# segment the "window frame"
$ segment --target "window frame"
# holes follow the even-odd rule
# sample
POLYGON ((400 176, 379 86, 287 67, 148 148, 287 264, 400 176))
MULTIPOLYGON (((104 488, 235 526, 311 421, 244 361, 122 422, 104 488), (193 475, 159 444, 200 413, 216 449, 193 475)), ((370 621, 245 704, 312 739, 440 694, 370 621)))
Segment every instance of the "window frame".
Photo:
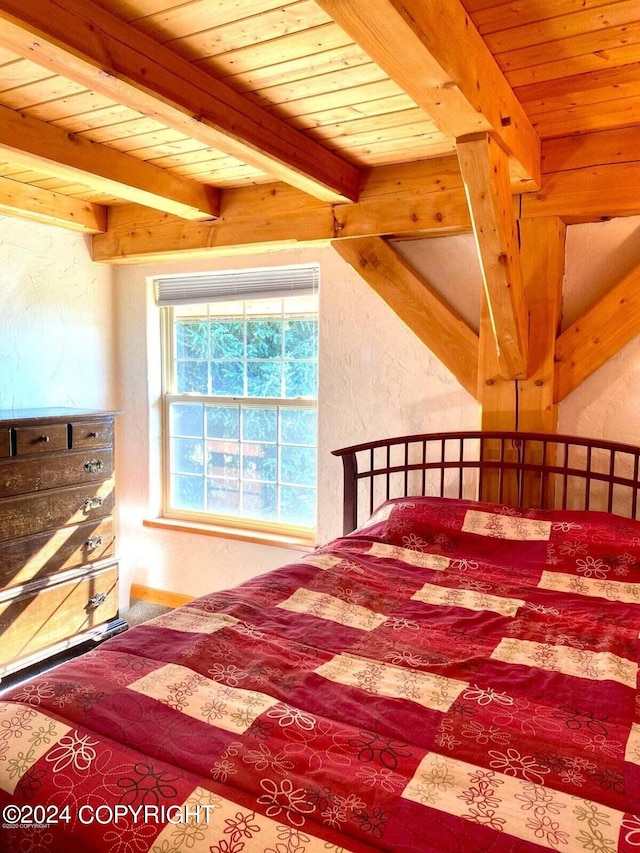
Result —
MULTIPOLYGON (((161 395, 162 415, 162 516, 168 519, 209 526, 218 529, 228 528, 232 531, 290 537, 305 544, 315 544, 317 525, 318 472, 317 465, 318 436, 316 419, 316 467, 313 487, 315 491, 316 505, 316 519, 312 527, 250 517, 176 508, 171 506, 171 454, 172 450, 171 415, 171 404, 175 402, 200 403, 204 405, 234 405, 258 408, 283 408, 308 409, 316 412, 317 418, 318 404, 317 386, 315 397, 262 397, 205 395, 189 392, 182 394, 167 389, 175 386, 176 345, 175 332, 175 306, 162 306, 160 311, 161 329, 162 381, 161 395)), ((253 297, 231 301, 256 303, 260 300, 253 297)), ((287 296, 265 296, 264 301, 271 301, 275 298, 287 300, 287 296)), ((319 303, 313 316, 319 319, 319 303)), ((275 480, 278 486, 282 484, 279 477, 275 480)), ((275 447, 281 447, 278 436, 275 447)), ((207 306, 207 302, 195 303, 207 306)))

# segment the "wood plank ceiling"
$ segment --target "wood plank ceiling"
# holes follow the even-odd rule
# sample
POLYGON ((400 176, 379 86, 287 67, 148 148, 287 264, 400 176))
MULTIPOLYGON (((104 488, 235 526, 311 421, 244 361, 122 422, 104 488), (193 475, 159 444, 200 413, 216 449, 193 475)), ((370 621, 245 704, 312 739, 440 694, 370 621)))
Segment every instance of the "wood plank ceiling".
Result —
MULTIPOLYGON (((358 168, 401 163, 455 153, 455 138, 439 130, 435 121, 313 0, 284 3, 273 0, 99 0, 98 5, 201 71, 211 75, 244 98, 358 168)), ((463 5, 542 141, 636 125, 640 120, 640 13, 637 0, 513 0, 504 4, 493 0, 463 0, 463 5)), ((0 40, 0 105, 191 181, 225 188, 273 181, 273 175, 239 158, 65 76, 40 59, 34 49, 20 55, 11 50, 12 38, 0 40)), ((4 154, 0 163, 1 177, 101 205, 121 204, 125 200, 103 181, 53 168, 42 159, 37 169, 15 156, 20 141, 3 134, 4 154)), ((4 9, 42 5, 38 3, 0 3, 4 9)))

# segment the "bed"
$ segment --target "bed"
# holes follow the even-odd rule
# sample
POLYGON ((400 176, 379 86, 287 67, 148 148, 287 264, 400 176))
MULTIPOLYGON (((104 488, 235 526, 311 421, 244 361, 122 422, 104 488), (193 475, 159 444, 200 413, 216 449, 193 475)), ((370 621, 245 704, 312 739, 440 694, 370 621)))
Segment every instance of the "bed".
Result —
POLYGON ((637 683, 640 618, 639 448, 567 437, 496 433, 460 433, 392 439, 337 451, 345 466, 344 535, 289 565, 227 591, 211 594, 107 641, 94 650, 0 695, 0 848, 4 851, 282 853, 379 850, 436 853, 559 851, 629 852, 640 848, 640 705, 637 683))

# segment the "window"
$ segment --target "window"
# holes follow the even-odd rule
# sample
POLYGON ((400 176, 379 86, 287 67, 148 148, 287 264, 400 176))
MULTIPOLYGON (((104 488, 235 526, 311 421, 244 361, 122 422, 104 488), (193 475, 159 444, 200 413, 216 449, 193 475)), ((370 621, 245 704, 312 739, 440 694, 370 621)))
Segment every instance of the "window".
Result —
POLYGON ((316 523, 318 341, 318 267, 303 266, 157 280, 158 301, 163 313, 165 424, 165 512, 166 516, 310 535, 316 523))

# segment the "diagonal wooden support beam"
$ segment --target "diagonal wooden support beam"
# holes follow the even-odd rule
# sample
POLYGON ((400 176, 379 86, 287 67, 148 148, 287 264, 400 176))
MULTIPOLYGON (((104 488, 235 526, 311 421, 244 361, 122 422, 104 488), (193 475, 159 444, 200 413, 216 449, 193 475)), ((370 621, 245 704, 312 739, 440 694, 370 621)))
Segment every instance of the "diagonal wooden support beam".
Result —
POLYGON ((187 219, 199 220, 217 217, 220 193, 214 188, 173 174, 136 158, 69 133, 62 129, 0 105, 0 152, 4 152, 10 162, 72 182, 80 182, 95 190, 187 219))
POLYGON ((556 376, 554 400, 560 402, 636 336, 640 333, 640 264, 629 273, 590 309, 561 334, 556 343, 556 376))
POLYGON ((506 154, 488 134, 483 134, 457 142, 458 158, 467 196, 481 267, 489 317, 493 330, 501 377, 508 379, 524 378, 527 374, 527 354, 528 322, 525 293, 520 262, 517 231, 510 189, 506 154))
POLYGON ((275 177, 327 202, 354 200, 358 197, 360 176, 359 170, 302 133, 237 93, 208 74, 89 0, 0 0, 0 45, 96 92, 139 111, 206 144, 231 154, 275 177))
POLYGON ((425 279, 418 275, 404 259, 383 238, 371 237, 331 242, 334 249, 375 290, 403 321, 452 373, 471 394, 476 395, 477 389, 478 337, 465 321, 437 292, 425 279))
POLYGON ((25 184, 0 176, 0 212, 26 219, 64 227, 89 234, 98 234, 107 230, 107 222, 106 207, 70 197, 38 187, 25 184))
POLYGON ((456 138, 483 131, 491 133, 511 159, 512 176, 517 192, 524 192, 524 181, 530 190, 540 185, 540 141, 527 116, 486 45, 459 0, 316 0, 319 4, 416 103, 427 112, 441 131, 456 138))

